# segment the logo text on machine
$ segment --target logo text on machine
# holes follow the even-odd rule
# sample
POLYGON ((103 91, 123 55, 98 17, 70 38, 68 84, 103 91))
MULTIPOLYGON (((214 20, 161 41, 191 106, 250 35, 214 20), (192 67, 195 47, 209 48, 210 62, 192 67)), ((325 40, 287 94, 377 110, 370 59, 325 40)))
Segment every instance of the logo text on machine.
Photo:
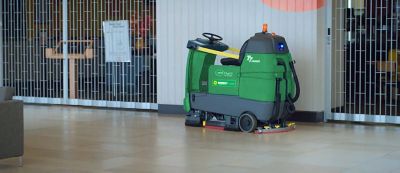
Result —
POLYGON ((251 55, 247 55, 247 61, 251 63, 260 63, 260 59, 254 59, 251 55))
POLYGON ((215 70, 215 75, 219 77, 232 77, 233 76, 233 72, 227 72, 223 70, 217 70, 216 72, 215 70))

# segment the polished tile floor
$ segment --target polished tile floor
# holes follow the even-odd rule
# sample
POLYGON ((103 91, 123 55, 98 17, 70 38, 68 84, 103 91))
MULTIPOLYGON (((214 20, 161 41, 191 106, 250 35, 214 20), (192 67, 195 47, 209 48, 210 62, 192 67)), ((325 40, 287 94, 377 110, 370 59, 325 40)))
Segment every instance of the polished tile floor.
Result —
POLYGON ((183 117, 170 115, 159 116, 157 113, 94 109, 74 107, 48 106, 37 106, 27 105, 25 109, 25 146, 24 167, 17 167, 17 159, 0 160, 0 173, 26 172, 31 173, 85 173, 89 172, 100 173, 128 172, 143 173, 159 172, 184 173, 226 172, 230 173, 261 172, 306 172, 400 172, 400 127, 386 126, 372 126, 348 124, 298 124, 297 129, 292 132, 280 134, 262 135, 248 134, 237 132, 222 132, 199 128, 185 127, 183 117))

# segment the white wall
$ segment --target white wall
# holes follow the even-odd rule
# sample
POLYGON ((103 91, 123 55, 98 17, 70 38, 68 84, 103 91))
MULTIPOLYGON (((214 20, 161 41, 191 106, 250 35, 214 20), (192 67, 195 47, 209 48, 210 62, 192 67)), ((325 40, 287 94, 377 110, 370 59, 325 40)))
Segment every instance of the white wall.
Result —
POLYGON ((324 14, 320 11, 324 9, 305 12, 288 12, 272 9, 264 4, 259 0, 159 0, 157 3, 157 44, 158 50, 157 54, 158 96, 158 104, 181 105, 184 94, 185 69, 187 52, 186 44, 189 39, 194 39, 201 36, 202 32, 211 32, 220 35, 224 38, 223 42, 233 47, 240 48, 243 42, 257 32, 261 31, 263 23, 268 23, 270 31, 286 37, 290 51, 297 62, 296 67, 300 81, 301 89, 301 95, 299 100, 296 104, 298 110, 313 111, 320 111, 324 110, 324 66, 324 54, 321 50, 323 42, 321 35, 323 27, 317 27, 321 19, 317 17, 324 14))

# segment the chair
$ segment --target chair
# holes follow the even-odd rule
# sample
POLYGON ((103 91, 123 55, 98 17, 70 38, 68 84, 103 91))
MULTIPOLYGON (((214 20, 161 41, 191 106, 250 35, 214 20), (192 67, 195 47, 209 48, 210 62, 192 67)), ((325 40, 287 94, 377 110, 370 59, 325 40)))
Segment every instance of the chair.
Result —
POLYGON ((14 89, 6 87, 0 87, 0 159, 3 159, 15 157, 19 157, 19 166, 22 166, 22 158, 24 151, 24 136, 23 115, 23 102, 18 100, 11 100, 14 93, 14 89))

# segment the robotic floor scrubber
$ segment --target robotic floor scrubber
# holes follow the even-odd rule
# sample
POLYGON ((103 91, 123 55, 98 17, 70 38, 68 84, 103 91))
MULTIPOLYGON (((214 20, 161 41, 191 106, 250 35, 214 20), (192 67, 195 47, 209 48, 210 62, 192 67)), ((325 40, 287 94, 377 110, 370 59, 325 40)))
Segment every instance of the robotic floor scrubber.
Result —
POLYGON ((293 61, 284 37, 275 34, 267 32, 267 25, 263 24, 263 32, 257 33, 243 44, 240 50, 232 48, 221 42, 222 37, 211 33, 202 33, 208 39, 196 38, 198 39, 188 41, 187 47, 189 51, 187 59, 185 96, 184 101, 184 109, 189 113, 186 117, 185 124, 189 126, 209 126, 218 127, 228 130, 240 130, 244 132, 254 132, 259 133, 271 131, 287 130, 293 128, 293 124, 285 122, 289 115, 294 113, 295 109, 294 102, 296 102, 300 93, 300 89, 293 61), (220 60, 222 65, 214 65, 216 57, 216 55, 226 57, 220 60), (228 50, 235 53, 224 52, 228 50))

